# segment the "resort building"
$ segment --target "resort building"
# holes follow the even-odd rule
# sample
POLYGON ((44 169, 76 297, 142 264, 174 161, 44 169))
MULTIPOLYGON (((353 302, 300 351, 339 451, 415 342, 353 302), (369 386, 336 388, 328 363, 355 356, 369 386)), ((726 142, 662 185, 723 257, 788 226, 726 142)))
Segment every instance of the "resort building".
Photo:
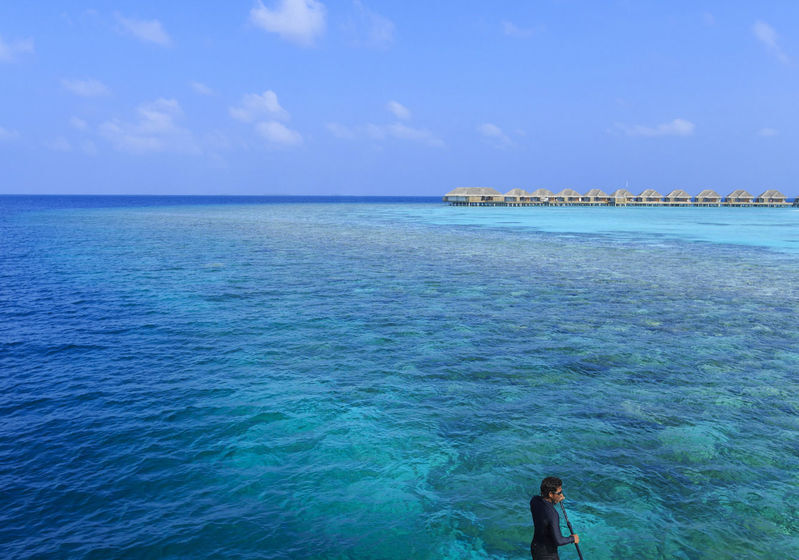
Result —
POLYGON ((635 196, 631 192, 626 189, 618 189, 610 195, 611 202, 617 206, 621 206, 629 204, 635 196))
POLYGON ((726 206, 751 206, 755 200, 751 194, 744 190, 738 189, 726 196, 722 204, 726 206))
POLYGON ((721 206, 721 197, 718 193, 713 190, 705 189, 698 194, 695 200, 694 204, 698 206, 721 206))
POLYGON ((554 195, 554 203, 558 205, 570 205, 579 204, 581 196, 579 193, 572 189, 567 188, 554 195))
POLYGON ((554 200, 555 195, 552 191, 543 188, 539 188, 530 194, 531 202, 534 204, 547 204, 554 200))
POLYGON ((665 198, 665 204, 671 206, 691 206, 691 196, 684 190, 680 189, 676 189, 669 193, 665 198))
POLYGON ((508 205, 517 206, 530 203, 530 193, 520 188, 515 188, 504 194, 504 200, 508 205))
POLYGON ((480 187, 459 187, 448 193, 443 197, 444 202, 448 202, 457 205, 491 206, 500 203, 504 205, 504 195, 498 191, 492 188, 480 187))
MULTIPOLYGON (((700 206, 708 207, 731 206, 787 207, 792 205, 781 192, 773 189, 767 190, 756 198, 744 190, 735 190, 723 199, 716 191, 709 189, 702 190, 694 199, 686 190, 676 188, 665 197, 653 189, 646 189, 637 196, 625 189, 618 189, 609 195, 600 189, 594 188, 583 195, 572 189, 566 188, 556 194, 546 188, 539 188, 532 192, 519 188, 514 188, 503 194, 493 188, 481 187, 460 187, 448 192, 442 200, 454 206, 646 206, 662 206, 677 207, 700 206)), ((794 207, 799 207, 799 196, 792 201, 794 207)))
POLYGON ((764 192, 755 199, 755 204, 761 206, 784 206, 788 205, 785 195, 778 191, 772 189, 764 192))
POLYGON ((608 194, 601 190, 596 188, 589 190, 581 199, 582 204, 594 205, 607 205, 611 203, 611 198, 608 194))
POLYGON ((647 189, 637 196, 633 197, 629 204, 639 205, 656 206, 662 205, 663 195, 652 189, 647 189))

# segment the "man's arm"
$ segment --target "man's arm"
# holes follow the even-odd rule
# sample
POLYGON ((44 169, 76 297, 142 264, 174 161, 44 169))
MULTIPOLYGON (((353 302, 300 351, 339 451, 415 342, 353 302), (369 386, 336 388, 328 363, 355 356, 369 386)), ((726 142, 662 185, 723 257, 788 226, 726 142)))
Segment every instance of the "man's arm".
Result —
POLYGON ((550 513, 550 527, 552 539, 558 546, 562 546, 576 542, 574 536, 566 537, 562 535, 559 523, 559 516, 553 507, 550 513))

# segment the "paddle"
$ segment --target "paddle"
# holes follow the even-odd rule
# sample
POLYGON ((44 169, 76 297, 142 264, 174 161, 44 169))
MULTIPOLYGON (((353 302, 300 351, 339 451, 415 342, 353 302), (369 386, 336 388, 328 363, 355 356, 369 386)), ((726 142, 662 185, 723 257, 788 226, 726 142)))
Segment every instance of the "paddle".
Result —
MULTIPOLYGON (((574 531, 566 513, 565 508, 563 505, 562 500, 560 504, 566 523, 571 535, 574 535, 574 531)), ((579 545, 575 542, 575 546, 580 560, 584 560, 580 550, 579 545)))

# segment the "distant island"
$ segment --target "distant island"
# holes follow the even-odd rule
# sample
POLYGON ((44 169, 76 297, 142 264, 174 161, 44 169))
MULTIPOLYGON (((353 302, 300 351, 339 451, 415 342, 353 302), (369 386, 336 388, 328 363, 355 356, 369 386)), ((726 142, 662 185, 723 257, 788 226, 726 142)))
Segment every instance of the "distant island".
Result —
MULTIPOLYGON (((647 189, 636 196, 626 189, 620 189, 608 194, 599 189, 592 189, 583 195, 569 188, 556 193, 543 188, 528 192, 520 188, 515 188, 503 194, 493 188, 479 187, 460 187, 448 192, 442 200, 454 206, 662 206, 677 207, 694 206, 769 207, 791 207, 785 195, 776 190, 767 190, 756 197, 744 190, 736 190, 724 197, 712 190, 707 189, 694 196, 681 189, 674 190, 665 196, 652 189, 647 189)), ((793 206, 799 206, 799 196, 793 201, 793 206)))

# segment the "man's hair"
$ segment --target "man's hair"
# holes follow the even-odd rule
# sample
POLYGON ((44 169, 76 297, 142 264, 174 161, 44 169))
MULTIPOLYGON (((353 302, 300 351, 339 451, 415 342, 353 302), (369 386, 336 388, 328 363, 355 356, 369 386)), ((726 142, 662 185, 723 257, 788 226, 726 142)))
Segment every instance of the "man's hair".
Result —
POLYGON ((542 480, 540 487, 540 494, 544 497, 548 497, 550 493, 554 493, 560 488, 562 487, 562 480, 557 477, 547 477, 542 480))

